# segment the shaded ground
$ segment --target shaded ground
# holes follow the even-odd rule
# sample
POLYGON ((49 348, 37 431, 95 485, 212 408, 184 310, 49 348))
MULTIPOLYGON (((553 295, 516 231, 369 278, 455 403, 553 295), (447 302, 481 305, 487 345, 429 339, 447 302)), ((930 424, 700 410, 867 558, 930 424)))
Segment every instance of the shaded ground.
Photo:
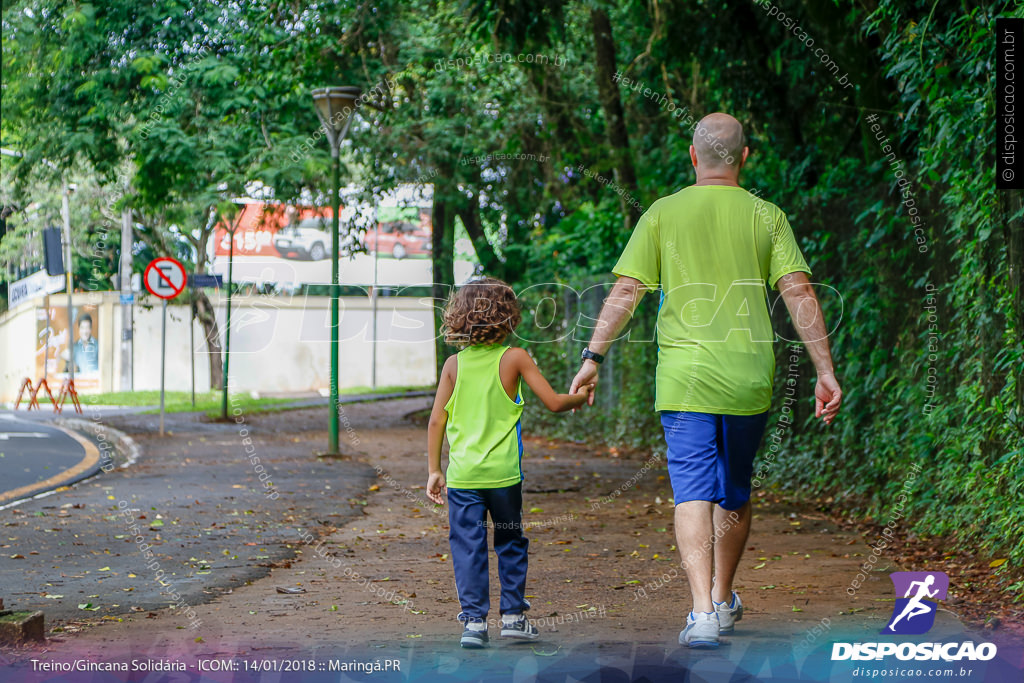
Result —
POLYGON ((0 512, 4 532, 0 548, 0 591, 9 609, 43 610, 51 627, 87 616, 108 616, 161 609, 176 601, 166 591, 171 587, 191 606, 266 574, 272 564, 293 558, 297 525, 317 525, 319 520, 337 522, 361 513, 361 506, 347 501, 365 489, 375 472, 363 464, 315 458, 309 440, 298 435, 323 428, 324 416, 310 411, 291 413, 270 413, 241 423, 210 424, 193 415, 168 415, 166 439, 154 435, 157 416, 108 417, 103 423, 131 434, 145 454, 131 468, 114 470, 69 489, 0 512), (271 476, 277 500, 269 498, 242 441, 251 437, 253 454, 271 476), (139 550, 142 544, 151 545, 152 559, 139 550), (126 516, 123 508, 137 511, 126 516))
MULTIPOLYGON (((83 633, 57 636, 47 646, 31 646, 10 654, 23 663, 30 657, 59 660, 149 657, 194 663, 213 659, 233 662, 241 673, 212 680, 260 680, 248 667, 254 662, 296 658, 322 668, 339 659, 398 660, 402 673, 381 679, 466 680, 581 680, 591 672, 619 670, 621 679, 677 680, 684 669, 717 681, 719 675, 788 676, 790 680, 850 680, 854 662, 831 662, 828 655, 833 640, 884 640, 878 633, 889 618, 894 598, 888 572, 899 569, 884 556, 852 598, 848 592, 869 549, 865 538, 821 513, 761 496, 756 501, 754 531, 737 579, 747 615, 717 652, 696 652, 681 648, 676 640, 687 610, 687 589, 673 545, 671 492, 661 461, 639 454, 526 438, 525 501, 531 561, 528 594, 543 638, 525 646, 496 641, 488 651, 465 651, 458 648, 457 602, 447 542, 447 518, 422 496, 426 478, 424 429, 404 417, 429 405, 427 398, 345 406, 343 441, 358 454, 352 463, 290 465, 293 485, 280 487, 292 520, 268 520, 262 532, 287 539, 289 526, 323 538, 322 544, 292 540, 279 548, 280 558, 293 551, 301 560, 269 568, 269 577, 216 596, 196 608, 203 626, 197 631, 176 628, 180 622, 163 611, 154 620, 139 614, 87 629, 99 620, 77 623, 83 633), (324 491, 324 482, 341 483, 343 471, 356 473, 342 493, 324 491), (375 481, 360 476, 372 467, 380 469, 375 481), (276 587, 304 590, 290 595, 277 593, 276 587)), ((322 411, 297 411, 253 420, 254 430, 289 464, 322 438, 322 411), (290 440, 295 443, 292 457, 280 455, 290 440)), ((943 609, 927 639, 994 639, 993 634, 967 634, 951 612, 943 609)), ((259 493, 242 489, 232 508, 242 518, 259 493)), ((995 662, 973 680, 1000 680, 995 662)), ((497 572, 491 561, 492 601, 496 604, 497 572)), ((208 542, 194 546, 215 556, 220 547, 208 542)), ((230 453, 234 446, 222 433, 216 442, 230 453)), ((196 585, 212 586, 212 574, 196 578, 196 585)), ((26 673, 20 680, 56 680, 26 673)), ((585 426, 585 413, 566 417, 585 426)))

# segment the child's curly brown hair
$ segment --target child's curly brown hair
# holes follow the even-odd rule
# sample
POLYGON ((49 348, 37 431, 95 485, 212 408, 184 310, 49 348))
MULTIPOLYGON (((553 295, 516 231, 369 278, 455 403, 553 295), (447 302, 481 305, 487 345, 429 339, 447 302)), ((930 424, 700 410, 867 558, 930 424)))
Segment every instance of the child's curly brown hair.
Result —
POLYGON ((500 343, 514 331, 521 321, 520 305, 514 292, 508 284, 496 278, 485 277, 470 282, 457 289, 450 298, 442 315, 443 324, 442 331, 446 343, 460 347, 500 343))

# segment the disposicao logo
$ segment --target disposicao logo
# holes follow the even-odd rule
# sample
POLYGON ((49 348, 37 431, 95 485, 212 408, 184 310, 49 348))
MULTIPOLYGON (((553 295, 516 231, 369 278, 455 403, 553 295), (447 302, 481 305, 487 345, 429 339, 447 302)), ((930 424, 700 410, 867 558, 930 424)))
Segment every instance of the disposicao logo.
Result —
POLYGON ((888 624, 880 633, 885 634, 917 635, 925 633, 933 627, 937 609, 937 600, 945 600, 948 592, 949 580, 944 572, 895 572, 890 574, 897 596, 894 607, 892 616, 888 624))
MULTIPOLYGON (((946 599, 950 580, 944 572, 895 572, 890 574, 897 597, 888 625, 879 633, 885 635, 923 635, 933 627, 938 606, 937 601, 946 599)), ((933 642, 911 643, 878 642, 858 643, 834 643, 831 660, 878 660, 892 655, 901 660, 937 660, 952 661, 961 660, 988 661, 997 655, 997 646, 992 643, 977 644, 969 642, 933 642)))

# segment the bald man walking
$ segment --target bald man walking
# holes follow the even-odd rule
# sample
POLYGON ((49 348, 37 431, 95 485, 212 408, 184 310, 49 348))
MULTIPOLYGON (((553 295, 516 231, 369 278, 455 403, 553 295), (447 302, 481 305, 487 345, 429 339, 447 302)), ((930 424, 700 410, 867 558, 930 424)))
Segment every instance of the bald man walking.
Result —
POLYGON ((661 289, 658 317, 658 356, 655 409, 661 413, 675 507, 675 535, 694 602, 678 641, 692 648, 717 648, 720 633, 731 633, 744 612, 740 598, 731 587, 750 529, 752 464, 766 426, 774 376, 774 339, 766 297, 766 286, 778 288, 817 371, 815 415, 830 425, 840 409, 842 394, 834 372, 823 313, 808 279, 809 270, 783 211, 740 188, 738 178, 749 152, 741 124, 730 115, 715 112, 700 121, 695 130, 689 156, 696 171, 696 183, 654 203, 640 219, 613 272, 619 277, 605 302, 590 343, 583 351, 583 365, 572 383, 570 394, 582 385, 597 383, 599 365, 646 292, 661 289))

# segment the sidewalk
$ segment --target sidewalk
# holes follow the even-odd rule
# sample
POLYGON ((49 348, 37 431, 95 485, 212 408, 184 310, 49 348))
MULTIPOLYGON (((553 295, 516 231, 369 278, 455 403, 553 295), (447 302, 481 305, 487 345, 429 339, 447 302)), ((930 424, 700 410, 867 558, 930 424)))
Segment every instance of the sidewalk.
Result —
MULTIPOLYGON (((635 675, 679 676, 684 666, 694 672, 791 671, 802 680, 832 680, 832 666, 850 668, 854 663, 828 661, 833 640, 875 640, 889 618, 894 598, 888 572, 896 570, 884 557, 852 598, 847 592, 870 549, 857 533, 840 530, 819 514, 757 497, 754 527, 736 585, 747 609, 744 618, 718 651, 702 652, 681 649, 676 640, 688 606, 687 589, 673 544, 671 492, 660 461, 639 455, 526 438, 524 512, 531 545, 528 595, 543 638, 527 645, 502 643, 492 627, 492 648, 471 652, 458 648, 457 600, 448 551, 446 511, 436 512, 422 493, 426 478, 425 429, 404 417, 430 405, 423 398, 347 406, 342 417, 342 439, 377 480, 361 480, 348 502, 322 499, 320 514, 296 515, 282 531, 298 561, 274 563, 265 576, 194 607, 202 626, 198 631, 177 628, 178 618, 163 610, 156 619, 134 614, 50 642, 51 658, 100 660, 129 655, 195 661, 212 658, 400 660, 402 675, 443 676, 452 680, 476 680, 482 676, 528 678, 540 672, 580 677, 604 667, 635 675), (326 514, 352 506, 357 514, 341 521, 326 514), (305 590, 281 595, 276 588, 305 590)), ((952 613, 941 611, 928 639, 966 638, 952 613)), ((497 594, 497 571, 491 560, 492 596, 497 594)), ((585 413, 565 417, 585 428, 585 413)))

